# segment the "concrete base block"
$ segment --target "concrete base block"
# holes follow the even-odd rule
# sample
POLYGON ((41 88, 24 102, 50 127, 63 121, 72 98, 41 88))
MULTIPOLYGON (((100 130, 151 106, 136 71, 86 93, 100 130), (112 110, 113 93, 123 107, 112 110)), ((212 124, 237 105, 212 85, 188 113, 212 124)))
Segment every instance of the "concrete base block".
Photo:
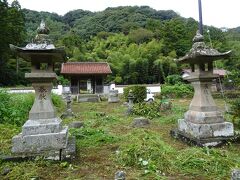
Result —
POLYGON ((193 145, 201 147, 218 147, 222 145, 227 143, 228 142, 233 142, 239 139, 239 137, 235 136, 223 137, 205 138, 196 138, 190 135, 178 130, 179 129, 174 129, 170 131, 171 136, 184 142, 185 143, 190 144, 188 145, 193 145))
POLYGON ((24 124, 22 128, 22 132, 23 136, 28 135, 42 134, 53 133, 57 133, 61 131, 62 130, 61 119, 57 118, 52 118, 54 119, 42 119, 35 121, 37 120, 29 120, 24 124))
POLYGON ((198 124, 187 121, 183 119, 179 119, 178 122, 178 130, 185 133, 186 134, 188 134, 193 137, 198 138, 207 138, 222 137, 226 137, 233 136, 234 134, 233 124, 229 122, 216 123, 206 124, 198 124))
POLYGON ((115 103, 119 102, 119 98, 117 97, 110 97, 112 98, 108 98, 108 102, 111 103, 115 103))
POLYGON ((118 91, 119 90, 110 90, 109 93, 108 102, 111 103, 115 103, 119 102, 118 91))
POLYGON ((100 97, 96 94, 79 94, 77 98, 77 101, 80 102, 100 102, 100 97))
POLYGON ((216 123, 220 123, 224 122, 224 119, 222 113, 219 111, 198 111, 190 110, 186 112, 184 116, 184 119, 190 122, 198 124, 204 123, 202 124, 216 123))
POLYGON ((68 139, 66 148, 58 150, 49 150, 37 152, 25 153, 27 152, 21 153, 17 153, 6 155, 2 155, 0 156, 0 160, 5 161, 10 161, 19 162, 29 160, 33 160, 37 157, 43 157, 44 159, 51 160, 58 160, 56 161, 63 160, 68 160, 66 161, 72 160, 75 158, 76 154, 76 140, 74 136, 69 136, 68 139))
POLYGON ((55 133, 36 134, 30 135, 23 135, 21 132, 20 134, 13 137, 12 140, 13 147, 12 148, 12 152, 15 153, 38 153, 42 151, 53 150, 58 150, 66 148, 68 139, 68 129, 66 126, 64 129, 59 132, 55 133))

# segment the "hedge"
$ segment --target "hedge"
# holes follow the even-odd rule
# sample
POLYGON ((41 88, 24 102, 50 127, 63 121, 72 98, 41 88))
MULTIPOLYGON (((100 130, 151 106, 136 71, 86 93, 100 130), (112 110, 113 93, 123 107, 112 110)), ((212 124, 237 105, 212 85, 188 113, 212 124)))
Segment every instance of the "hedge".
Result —
POLYGON ((163 85, 161 88, 161 95, 164 96, 171 98, 179 98, 192 97, 194 93, 194 91, 193 87, 189 84, 178 84, 174 85, 163 85))

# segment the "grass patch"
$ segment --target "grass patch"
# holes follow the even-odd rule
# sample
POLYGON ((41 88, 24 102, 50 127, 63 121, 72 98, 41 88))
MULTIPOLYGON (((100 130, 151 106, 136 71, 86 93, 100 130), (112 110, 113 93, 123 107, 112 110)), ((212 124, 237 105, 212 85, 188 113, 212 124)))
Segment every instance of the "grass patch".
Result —
POLYGON ((84 147, 97 146, 108 143, 112 143, 116 142, 118 138, 117 138, 103 130, 104 129, 83 128, 79 128, 81 129, 71 129, 70 132, 73 136, 75 136, 78 142, 79 147, 84 147))
MULTIPOLYGON (((146 128, 134 128, 131 126, 133 119, 137 115, 129 116, 124 115, 127 109, 122 102, 111 104, 107 102, 95 103, 73 103, 73 111, 77 117, 63 120, 66 124, 75 121, 84 121, 84 127, 77 129, 69 129, 70 133, 76 136, 77 146, 77 152, 76 159, 71 162, 51 162, 40 159, 16 163, 10 162, 0 162, 0 171, 7 167, 11 169, 10 173, 4 176, 0 175, 0 179, 29 179, 33 178, 48 179, 112 179, 117 170, 124 170, 127 175, 127 179, 230 179, 231 168, 240 168, 240 144, 236 143, 220 148, 204 148, 190 147, 170 137, 169 131, 176 127, 178 119, 183 118, 186 111, 190 103, 190 99, 174 99, 172 102, 172 109, 167 111, 161 111, 160 117, 152 117, 150 126, 146 128)), ((6 124, 0 124, 0 154, 10 153, 12 137, 20 132, 21 128, 17 125, 6 124)), ((224 104, 219 98, 216 102, 222 109, 224 104)), ((59 113, 61 113, 61 104, 57 108, 59 113)))

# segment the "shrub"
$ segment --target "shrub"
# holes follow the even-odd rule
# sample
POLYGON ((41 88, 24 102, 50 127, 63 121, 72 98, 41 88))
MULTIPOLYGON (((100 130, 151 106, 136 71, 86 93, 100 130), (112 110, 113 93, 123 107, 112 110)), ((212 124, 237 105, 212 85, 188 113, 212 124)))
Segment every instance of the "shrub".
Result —
POLYGON ((163 85, 161 91, 162 96, 165 96, 171 98, 179 98, 192 97, 193 95, 193 87, 189 84, 177 84, 175 85, 163 85))
MULTIPOLYGON (((1 90, 0 91, 0 123, 6 123, 15 125, 20 126, 22 126, 28 118, 28 115, 34 101, 34 95, 33 93, 23 94, 10 94, 5 91, 1 90)), ((58 109, 62 109, 64 107, 64 103, 59 95, 52 94, 52 99, 53 103, 58 109)))
POLYGON ((8 94, 7 92, 0 90, 0 123, 5 123, 14 124, 20 126, 27 120, 28 114, 28 113, 30 110, 34 101, 34 95, 32 94, 8 94))
POLYGON ((123 92, 124 98, 127 102, 128 100, 128 95, 130 90, 132 90, 132 91, 134 98, 134 103, 138 102, 137 103, 143 102, 146 97, 147 93, 147 90, 145 86, 143 85, 131 85, 133 86, 129 86, 125 88, 124 89, 124 94, 123 92))
POLYGON ((141 103, 135 104, 133 110, 133 114, 141 116, 147 116, 149 118, 153 118, 160 117, 160 111, 161 103, 156 102, 148 103, 145 102, 141 103))
MULTIPOLYGON (((235 91, 232 90, 230 91, 225 91, 224 93, 224 97, 227 98, 231 99, 240 97, 240 91, 233 90, 235 91)), ((213 92, 212 94, 213 98, 223 98, 222 93, 220 92, 213 92)))
POLYGON ((240 120, 239 122, 240 118, 240 98, 238 98, 236 99, 235 100, 231 102, 231 109, 230 114, 234 115, 233 116, 233 123, 237 123, 239 127, 240 123, 240 120), (238 120, 238 122, 235 121, 238 120))
POLYGON ((57 95, 52 93, 51 95, 52 101, 54 106, 57 107, 58 110, 60 111, 64 109, 65 108, 65 104, 61 96, 57 95))
POLYGON ((58 84, 60 84, 64 86, 68 86, 70 83, 71 82, 67 79, 66 79, 62 76, 58 76, 57 80, 58 82, 58 84))
POLYGON ((166 83, 170 85, 181 84, 183 83, 183 80, 181 76, 179 75, 173 74, 175 75, 170 75, 166 77, 166 83))

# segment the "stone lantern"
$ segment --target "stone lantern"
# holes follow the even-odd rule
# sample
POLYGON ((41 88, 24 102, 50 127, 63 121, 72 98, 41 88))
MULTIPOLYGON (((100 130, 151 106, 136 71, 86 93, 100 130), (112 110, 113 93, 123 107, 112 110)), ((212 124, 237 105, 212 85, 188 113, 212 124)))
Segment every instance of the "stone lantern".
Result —
POLYGON ((132 113, 133 111, 133 107, 134 103, 133 102, 135 98, 131 89, 129 90, 128 99, 128 104, 127 115, 133 114, 132 113))
POLYGON ((214 49, 210 48, 205 45, 203 36, 198 32, 197 33, 193 40, 193 45, 191 50, 183 57, 177 60, 180 63, 186 63, 190 64, 192 72, 190 76, 183 78, 192 84, 194 88, 194 96, 189 107, 189 109, 185 114, 184 119, 178 119, 178 126, 177 135, 189 139, 196 144, 202 146, 216 146, 222 143, 233 136, 234 134, 233 124, 229 122, 225 122, 222 114, 216 105, 214 101, 210 91, 212 83, 212 80, 218 77, 217 75, 213 74, 213 61, 225 58, 229 56, 230 52, 221 53, 214 49))
POLYGON ((19 56, 26 60, 31 61, 31 73, 26 73, 24 77, 32 82, 32 85, 35 90, 35 98, 34 103, 29 113, 29 118, 23 126, 20 134, 13 137, 12 142, 13 143, 12 150, 13 153, 22 154, 41 153, 43 152, 54 151, 61 151, 67 148, 68 144, 68 127, 62 126, 61 119, 56 116, 56 112, 51 99, 51 91, 53 87, 53 82, 56 78, 56 74, 53 70, 55 62, 63 62, 65 59, 65 52, 63 48, 55 48, 55 47, 48 38, 49 30, 45 24, 43 20, 37 30, 37 34, 33 42, 28 44, 22 48, 11 45, 10 44, 10 48, 19 56))

